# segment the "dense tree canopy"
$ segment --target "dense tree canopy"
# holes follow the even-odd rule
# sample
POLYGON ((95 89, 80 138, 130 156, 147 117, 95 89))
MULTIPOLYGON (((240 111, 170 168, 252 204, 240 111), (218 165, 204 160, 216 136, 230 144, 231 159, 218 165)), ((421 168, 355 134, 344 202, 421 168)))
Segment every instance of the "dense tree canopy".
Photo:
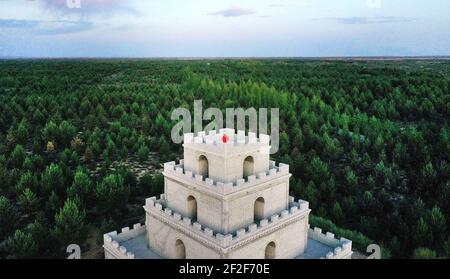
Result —
POLYGON ((201 99, 204 107, 280 108, 280 150, 272 159, 292 165, 291 195, 309 201, 316 217, 313 221, 325 228, 332 228, 353 239, 360 249, 371 240, 382 245, 392 257, 448 257, 450 252, 449 226, 450 222, 450 63, 439 61, 346 62, 289 60, 133 61, 121 60, 63 61, 18 60, 0 62, 0 243, 9 242, 0 249, 0 257, 59 256, 64 244, 76 240, 83 246, 86 236, 85 225, 98 230, 100 235, 107 230, 141 221, 143 197, 162 193, 162 176, 141 169, 160 169, 163 162, 180 158, 182 145, 175 145, 169 139, 174 122, 170 117, 173 108, 184 107, 192 111, 194 100, 201 99))

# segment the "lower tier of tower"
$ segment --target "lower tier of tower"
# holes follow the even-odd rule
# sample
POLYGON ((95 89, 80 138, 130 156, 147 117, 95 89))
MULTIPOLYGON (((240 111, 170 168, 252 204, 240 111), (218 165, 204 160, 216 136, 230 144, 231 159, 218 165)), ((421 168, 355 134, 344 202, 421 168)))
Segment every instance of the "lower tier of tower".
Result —
POLYGON ((206 227, 165 207, 164 199, 158 200, 153 198, 147 200, 144 208, 146 212, 146 225, 136 224, 132 229, 128 228, 122 229, 121 233, 113 232, 104 235, 105 258, 131 258, 208 259, 247 259, 326 258, 331 259, 350 258, 352 254, 352 242, 344 238, 336 239, 333 234, 328 232, 324 234, 319 228, 309 229, 308 217, 310 212, 306 202, 291 203, 290 208, 261 221, 238 230, 231 234, 223 235, 206 227))
POLYGON ((307 214, 282 222, 277 226, 271 226, 268 224, 266 229, 261 228, 256 230, 245 237, 234 236, 227 241, 220 242, 222 236, 204 237, 201 233, 187 229, 183 226, 172 222, 164 216, 157 216, 149 214, 146 221, 147 233, 147 239, 150 249, 156 252, 165 258, 180 259, 180 258, 193 259, 253 259, 276 258, 294 258, 304 252, 307 244, 308 224, 308 218, 307 214))
MULTIPOLYGON (((106 259, 163 259, 165 258, 149 247, 147 232, 145 225, 137 224, 132 228, 123 228, 121 232, 111 232, 104 235, 104 250, 106 259)), ((309 228, 308 233, 307 246, 305 252, 295 257, 297 259, 348 259, 352 258, 351 241, 344 239, 336 239, 329 233, 323 234, 319 228, 309 228)))

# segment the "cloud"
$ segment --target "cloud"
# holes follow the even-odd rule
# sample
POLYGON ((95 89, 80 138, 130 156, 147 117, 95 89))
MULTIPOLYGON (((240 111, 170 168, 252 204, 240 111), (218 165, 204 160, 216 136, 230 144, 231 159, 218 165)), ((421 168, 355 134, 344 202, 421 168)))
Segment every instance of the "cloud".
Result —
POLYGON ((381 24, 390 23, 405 22, 409 22, 414 20, 410 18, 400 17, 390 16, 386 16, 384 17, 345 17, 327 18, 317 19, 320 20, 332 20, 338 22, 336 23, 345 24, 381 24))
POLYGON ((24 29, 31 28, 35 27, 38 23, 40 21, 30 20, 24 20, 6 19, 0 19, 0 28, 11 28, 24 29))
POLYGON ((136 15, 139 13, 128 5, 132 1, 109 0, 40 0, 44 7, 64 14, 80 14, 84 15, 101 14, 110 14, 119 12, 132 14, 136 15))
POLYGON ((228 9, 223 10, 210 13, 209 15, 219 16, 228 17, 237 17, 255 14, 256 13, 254 10, 250 9, 243 8, 241 7, 235 6, 228 9))
POLYGON ((53 35, 73 33, 81 32, 89 30, 93 28, 93 24, 91 22, 81 21, 68 21, 60 20, 50 21, 28 20, 4 19, 0 19, 0 28, 21 29, 34 31, 36 34, 49 35, 53 35))

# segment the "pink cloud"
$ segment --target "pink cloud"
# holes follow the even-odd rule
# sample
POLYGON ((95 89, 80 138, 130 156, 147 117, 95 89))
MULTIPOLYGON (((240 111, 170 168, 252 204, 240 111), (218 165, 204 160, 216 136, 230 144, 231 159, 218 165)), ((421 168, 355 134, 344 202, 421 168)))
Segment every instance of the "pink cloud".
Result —
POLYGON ((213 15, 227 17, 236 17, 248 15, 255 14, 255 11, 251 9, 242 8, 242 7, 235 6, 228 9, 223 10, 210 13, 209 15, 213 15))

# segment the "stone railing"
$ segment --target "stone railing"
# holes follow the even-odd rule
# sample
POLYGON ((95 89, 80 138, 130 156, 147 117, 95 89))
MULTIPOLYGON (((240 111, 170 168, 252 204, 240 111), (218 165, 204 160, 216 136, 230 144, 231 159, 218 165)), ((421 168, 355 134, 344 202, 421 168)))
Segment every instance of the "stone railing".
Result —
POLYGON ((146 226, 138 223, 133 226, 133 228, 126 227, 122 229, 120 233, 114 231, 103 235, 105 252, 108 253, 114 254, 115 258, 124 259, 134 259, 135 255, 131 252, 127 251, 125 247, 119 244, 123 242, 134 238, 146 232, 146 226))
POLYGON ((244 131, 236 131, 228 128, 226 129, 220 129, 218 134, 216 131, 211 131, 207 134, 204 132, 198 132, 197 135, 190 133, 184 134, 184 146, 187 147, 194 144, 198 148, 199 148, 209 152, 241 152, 253 148, 261 150, 261 152, 270 152, 270 136, 265 134, 259 134, 259 139, 256 133, 249 132, 247 137, 244 131), (225 134, 228 137, 226 142, 222 141, 225 134))
POLYGON ((157 200, 155 196, 146 200, 145 208, 147 212, 158 215, 162 219, 171 223, 185 230, 185 232, 193 237, 200 237, 203 239, 203 243, 208 242, 222 248, 226 248, 238 244, 242 241, 264 233, 267 230, 273 229, 280 225, 286 224, 290 220, 296 220, 296 218, 306 215, 310 212, 309 203, 301 200, 297 204, 300 206, 295 205, 286 210, 281 211, 281 213, 272 215, 270 218, 261 220, 258 224, 253 224, 229 234, 224 235, 204 226, 197 222, 193 223, 191 219, 171 210, 170 208, 164 208, 164 200, 157 200))
POLYGON ((322 229, 316 227, 308 229, 308 236, 309 238, 317 241, 326 245, 334 248, 333 252, 328 252, 323 259, 342 259, 351 257, 352 251, 352 241, 345 238, 336 239, 334 234, 330 232, 322 233, 322 229))
POLYGON ((245 134, 245 131, 238 130, 237 132, 233 129, 225 128, 227 129, 220 129, 218 134, 215 130, 210 131, 208 135, 204 132, 198 132, 196 137, 194 133, 184 134, 184 143, 187 144, 195 143, 196 144, 204 144, 221 146, 226 145, 233 145, 256 144, 260 144, 266 146, 270 145, 270 136, 265 134, 260 134, 258 138, 256 133, 249 132, 247 137, 245 134), (224 142, 222 139, 225 134, 228 138, 228 142, 224 142))
POLYGON ((164 164, 164 174, 166 175, 170 174, 187 181, 193 182, 199 185, 222 194, 229 194, 241 190, 242 188, 246 188, 289 174, 289 165, 281 163, 277 167, 274 161, 270 161, 269 170, 248 177, 247 180, 243 179, 239 179, 234 182, 226 183, 203 177, 202 175, 194 173, 195 172, 185 170, 183 166, 183 160, 180 160, 180 163, 170 162, 164 164))

